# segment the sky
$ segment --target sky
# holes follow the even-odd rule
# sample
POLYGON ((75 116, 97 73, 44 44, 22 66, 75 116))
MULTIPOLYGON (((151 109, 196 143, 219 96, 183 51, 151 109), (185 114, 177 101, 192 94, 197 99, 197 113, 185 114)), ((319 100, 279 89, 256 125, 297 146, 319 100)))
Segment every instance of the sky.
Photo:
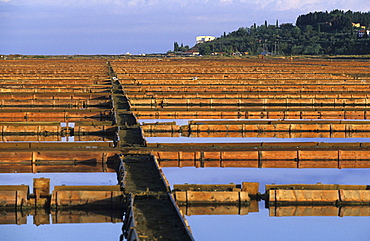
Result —
POLYGON ((277 19, 280 23, 295 23, 297 16, 316 11, 329 11, 336 9, 366 12, 370 10, 370 2, 363 0, 264 0, 0 0, 0 54, 31 54, 35 55, 84 54, 124 54, 128 52, 132 54, 155 53, 163 53, 173 49, 173 42, 182 43, 191 47, 195 44, 195 37, 201 35, 221 36, 225 32, 231 32, 241 27, 250 27, 255 23, 260 26, 267 20, 269 24, 275 24, 277 19))

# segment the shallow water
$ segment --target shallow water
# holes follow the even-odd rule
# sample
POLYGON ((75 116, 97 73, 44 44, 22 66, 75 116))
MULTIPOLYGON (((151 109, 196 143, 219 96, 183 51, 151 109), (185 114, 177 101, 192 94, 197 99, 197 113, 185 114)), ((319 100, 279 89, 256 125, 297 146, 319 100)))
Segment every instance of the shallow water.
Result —
POLYGON ((169 140, 169 137, 146 137, 147 143, 249 143, 272 142, 320 142, 331 143, 364 142, 370 142, 370 138, 225 138, 207 137, 203 138, 193 137, 171 137, 169 140))
MULTIPOLYGON (((259 204, 259 212, 254 212, 247 215, 208 215, 186 216, 194 235, 195 239, 204 241, 209 240, 368 240, 367 230, 370 224, 370 217, 341 217, 337 216, 327 217, 320 216, 316 217, 269 217, 269 210, 265 208, 265 204, 262 200, 259 204)), ((295 183, 314 184, 320 182, 324 184, 369 184, 370 170, 360 169, 274 169, 232 168, 198 168, 188 167, 186 168, 163 168, 164 173, 171 184, 181 184, 186 183, 193 184, 227 184, 232 183, 239 184, 242 182, 259 182, 260 187, 259 192, 264 193, 266 184, 297 184, 295 183)))
MULTIPOLYGON (((212 240, 368 240, 368 228, 370 224, 370 217, 341 217, 337 216, 327 217, 269 217, 269 210, 265 208, 265 204, 262 200, 259 204, 259 212, 252 212, 247 215, 202 215, 186 216, 193 233, 195 240, 207 241, 212 240)), ((352 184, 365 185, 369 184, 370 169, 276 169, 232 168, 199 168, 187 167, 185 168, 163 168, 164 173, 172 187, 176 184, 227 184, 231 183, 240 184, 244 182, 258 182, 260 186, 259 191, 264 194, 266 184, 294 184, 298 183, 311 184, 319 183, 328 184, 352 184)), ((0 225, 0 232, 4 240, 35 240, 39 241, 48 240, 119 240, 122 233, 122 223, 54 224, 49 224, 37 226, 33 224, 32 216, 28 216, 26 225, 0 225)), ((0 174, 0 185, 28 184, 32 190, 32 178, 45 177, 51 179, 51 189, 57 185, 117 185, 116 173, 61 173, 19 174, 0 174)), ((235 138, 223 138, 150 137, 146 138, 149 143, 204 143, 277 142, 370 142, 370 138, 235 138)), ((145 122, 167 122, 176 121, 177 124, 186 125, 189 120, 139 120, 145 122)))
MULTIPOLYGON (((259 202, 259 212, 250 213, 246 215, 208 215, 186 216, 194 235, 195 240, 271 240, 368 240, 368 228, 370 224, 370 217, 269 217, 269 210, 264 207, 264 202, 259 202)), ((332 184, 369 184, 368 179, 370 175, 370 170, 360 169, 270 169, 236 168, 199 168, 188 167, 184 168, 163 168, 164 173, 171 184, 195 183, 200 184, 222 184, 248 182, 259 182, 261 194, 265 191, 264 186, 271 183, 281 184, 304 183, 313 184, 318 182, 332 184)), ((28 216, 27 225, 0 225, 0 232, 4 240, 14 241, 19 240, 36 240, 40 241, 53 240, 119 240, 121 233, 122 223, 57 224, 37 226, 33 224, 32 216, 28 216)), ((66 184, 67 185, 116 185, 116 173, 72 173, 54 174, 44 173, 42 174, 0 174, 0 181, 3 185, 23 183, 32 187, 32 179, 38 177, 51 177, 51 186, 66 184)))
MULTIPOLYGON (((25 240, 46 241, 53 240, 57 241, 74 240, 119 240, 119 238, 122 233, 122 222, 118 223, 86 223, 46 224, 38 226, 34 225, 33 215, 29 215, 27 218, 27 224, 18 225, 14 224, 0 225, 1 240, 8 241, 21 241, 25 240)), ((13 174, 0 174, 0 185, 29 185, 30 192, 32 193, 33 185, 33 178, 50 178, 50 189, 53 190, 54 186, 67 185, 117 185, 116 173, 41 173, 37 174, 27 173, 15 173, 13 174)), ((52 223, 52 216, 50 215, 50 223, 52 223)))

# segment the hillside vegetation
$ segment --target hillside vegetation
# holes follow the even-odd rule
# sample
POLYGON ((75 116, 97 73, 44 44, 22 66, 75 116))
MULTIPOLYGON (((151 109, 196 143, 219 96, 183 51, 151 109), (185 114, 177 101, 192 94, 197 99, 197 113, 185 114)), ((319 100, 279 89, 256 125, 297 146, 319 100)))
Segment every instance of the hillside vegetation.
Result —
POLYGON ((286 55, 317 55, 321 54, 334 55, 370 54, 370 40, 369 36, 370 22, 370 13, 355 12, 349 11, 334 10, 330 12, 316 12, 298 16, 295 25, 291 23, 286 23, 279 25, 278 20, 274 25, 268 24, 266 20, 264 25, 258 26, 254 25, 250 27, 240 27, 238 30, 225 34, 213 41, 198 44, 191 49, 199 51, 202 55, 214 53, 222 53, 263 54, 286 55))

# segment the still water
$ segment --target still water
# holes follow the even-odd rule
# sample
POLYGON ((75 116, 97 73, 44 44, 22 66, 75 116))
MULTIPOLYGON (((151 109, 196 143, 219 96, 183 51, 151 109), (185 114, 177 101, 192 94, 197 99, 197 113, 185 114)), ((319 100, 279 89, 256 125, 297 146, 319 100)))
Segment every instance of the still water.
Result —
MULTIPOLYGON (((195 240, 205 241, 210 240, 308 240, 370 240, 367 230, 370 226, 370 217, 350 216, 341 217, 337 216, 305 216, 283 217, 270 217, 269 210, 265 208, 265 203, 261 200, 258 212, 251 212, 246 215, 195 215, 186 217, 192 230, 195 240)), ((275 169, 233 168, 201 168, 188 167, 184 168, 162 168, 170 184, 227 184, 231 183, 240 184, 244 182, 259 182, 259 192, 265 193, 265 184, 315 184, 319 182, 325 184, 354 184, 365 185, 369 184, 370 170, 362 169, 275 169)), ((177 137, 172 138, 164 137, 147 137, 147 141, 151 143, 214 143, 263 142, 369 142, 370 138, 199 138, 177 137)), ((189 120, 166 120, 175 121, 179 125, 186 125, 189 120)))
MULTIPOLYGON (((337 216, 329 217, 269 217, 269 210, 264 207, 264 201, 259 202, 259 212, 250 213, 246 215, 210 215, 188 216, 186 217, 193 232, 195 239, 204 241, 211 240, 323 240, 370 240, 368 229, 370 226, 370 217, 341 217, 337 216)), ((314 184, 318 182, 329 184, 369 184, 370 170, 344 169, 340 170, 336 169, 273 169, 209 168, 190 168, 163 168, 164 173, 171 184, 195 183, 210 184, 224 184, 233 183, 238 184, 242 182, 259 182, 260 186, 260 192, 264 193, 264 188, 266 184, 292 184, 297 183, 314 184)))
MULTIPOLYGON (((370 240, 368 229, 370 225, 370 217, 341 217, 337 216, 327 217, 269 217, 269 210, 265 208, 265 203, 261 200, 258 212, 251 212, 246 215, 195 215, 186 217, 192 230, 195 240, 205 241, 214 240, 343 240, 370 240)), ((264 193, 265 184, 294 184, 298 183, 313 184, 320 182, 324 184, 354 184, 365 185, 369 184, 370 170, 364 169, 274 169, 232 168, 199 168, 187 167, 185 168, 163 168, 163 172, 171 185, 188 183, 193 184, 227 184, 231 183, 240 184, 244 182, 258 182, 260 186, 260 192, 264 193)), ((33 216, 27 216, 27 224, 21 225, 10 224, 6 225, 0 225, 1 240, 7 241, 30 240, 40 241, 55 240, 120 240, 122 223, 55 224, 33 225, 33 216)), ((116 173, 61 173, 19 174, 0 174, 0 185, 7 185, 24 184, 29 185, 31 190, 33 178, 43 177, 51 179, 51 190, 56 185, 117 185, 116 173)), ((296 139, 284 138, 226 138, 148 137, 147 141, 151 143, 168 143, 172 142, 183 143, 196 142, 200 143, 249 142, 317 141, 322 142, 370 142, 370 138, 302 138, 296 139)), ((181 124, 186 124, 187 120, 175 120, 181 124)))
MULTIPOLYGON (((42 241, 89 240, 119 240, 121 233, 122 223, 81 223, 51 224, 46 224, 38 226, 34 225, 33 216, 31 215, 27 217, 27 224, 18 225, 14 224, 0 225, 0 241, 42 241)), ((32 194, 33 184, 33 178, 50 178, 50 189, 53 190, 54 186, 67 185, 113 185, 117 184, 116 173, 43 173, 39 174, 21 173, 15 173, 13 174, 0 174, 0 185, 18 185, 22 184, 29 185, 30 191, 32 194)), ((5 213, 0 213, 0 217, 3 215, 8 215, 5 213)), ((50 223, 52 223, 52 218, 50 215, 50 223)))
MULTIPOLYGON (((264 207, 263 200, 259 205, 259 212, 254 212, 247 215, 203 215, 186 217, 196 240, 206 241, 211 240, 337 240, 369 240, 368 229, 370 225, 370 217, 269 217, 269 210, 264 207)), ((195 183, 204 184, 222 184, 248 182, 260 182, 260 193, 265 191, 264 186, 271 183, 282 184, 302 183, 313 184, 319 182, 333 184, 368 184, 370 170, 344 169, 265 169, 233 168, 198 168, 189 167, 185 168, 163 168, 164 173, 171 184, 195 183)), ((122 223, 60 224, 33 225, 32 216, 29 216, 26 225, 0 225, 1 240, 11 241, 22 240, 33 240, 37 241, 58 240, 119 240, 121 233, 122 223)), ((51 186, 64 184, 69 185, 111 185, 116 183, 116 177, 114 173, 86 174, 76 173, 66 174, 45 173, 41 174, 0 174, 0 180, 1 184, 23 183, 32 186, 32 179, 38 177, 51 177, 51 186)))

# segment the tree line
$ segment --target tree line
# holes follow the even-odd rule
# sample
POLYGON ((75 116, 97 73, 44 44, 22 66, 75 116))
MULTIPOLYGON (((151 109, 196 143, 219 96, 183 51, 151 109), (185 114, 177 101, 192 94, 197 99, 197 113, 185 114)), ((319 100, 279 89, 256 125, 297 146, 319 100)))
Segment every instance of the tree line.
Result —
POLYGON ((264 54, 285 55, 298 55, 302 54, 313 55, 319 55, 323 54, 328 55, 357 54, 370 54, 370 39, 366 30, 370 29, 370 13, 354 12, 350 11, 334 10, 330 12, 316 12, 298 16, 295 25, 291 23, 286 23, 279 25, 277 20, 275 24, 269 25, 266 20, 264 25, 258 26, 255 24, 250 27, 241 27, 237 30, 223 35, 215 40, 196 45, 191 49, 198 49, 200 54, 204 55, 218 52, 231 54, 232 53, 264 54))

